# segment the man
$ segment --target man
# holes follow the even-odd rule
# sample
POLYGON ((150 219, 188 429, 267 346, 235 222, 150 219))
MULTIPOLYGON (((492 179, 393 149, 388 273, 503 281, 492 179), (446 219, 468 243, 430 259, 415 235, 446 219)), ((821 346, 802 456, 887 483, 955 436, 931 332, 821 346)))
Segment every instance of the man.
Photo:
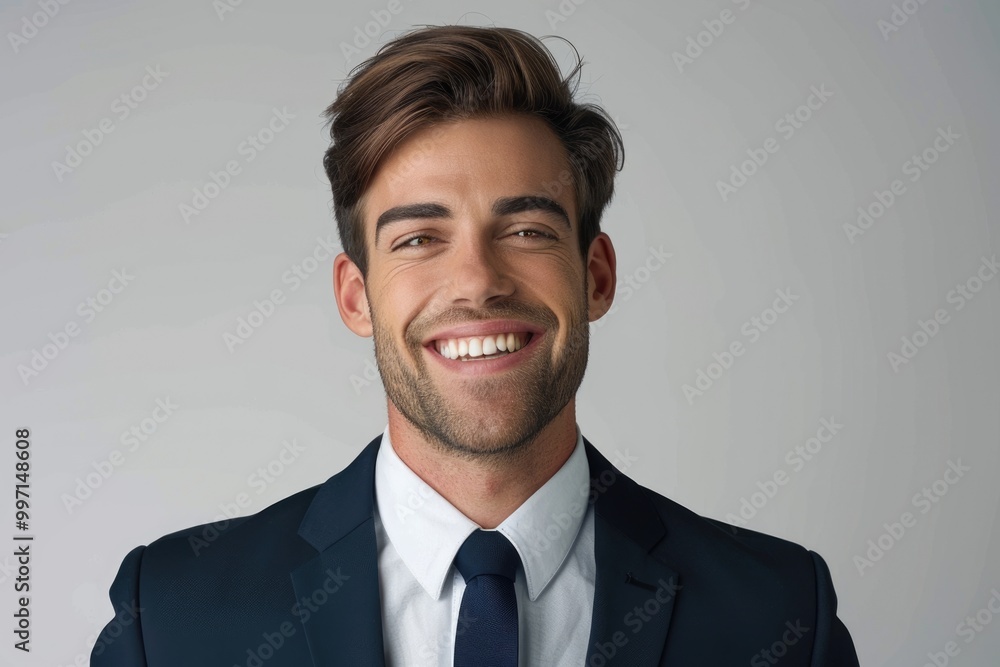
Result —
POLYGON ((332 184, 337 221, 345 252, 334 260, 334 287, 340 314, 351 331, 372 338, 387 397, 388 425, 345 470, 323 483, 209 534, 202 526, 170 535, 128 554, 110 591, 117 613, 94 647, 92 665, 205 666, 234 665, 630 665, 858 665, 851 637, 836 615, 836 599, 828 568, 818 555, 789 542, 704 519, 623 476, 586 440, 576 425, 575 399, 587 362, 589 324, 609 311, 616 289, 614 248, 599 226, 623 154, 620 136, 603 110, 573 103, 571 83, 581 64, 565 79, 541 42, 517 30, 459 27, 418 29, 395 40, 357 70, 328 111, 333 142, 323 161, 332 184))

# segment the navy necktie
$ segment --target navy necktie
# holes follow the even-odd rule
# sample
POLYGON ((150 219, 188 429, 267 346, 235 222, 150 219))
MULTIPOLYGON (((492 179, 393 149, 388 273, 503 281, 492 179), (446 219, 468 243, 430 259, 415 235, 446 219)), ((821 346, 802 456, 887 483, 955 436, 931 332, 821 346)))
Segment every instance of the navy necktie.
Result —
POLYGON ((466 581, 466 586, 461 603, 455 647, 454 667, 518 667, 518 616, 514 582, 520 558, 511 542, 499 532, 477 529, 463 544, 455 557, 455 565, 466 581))

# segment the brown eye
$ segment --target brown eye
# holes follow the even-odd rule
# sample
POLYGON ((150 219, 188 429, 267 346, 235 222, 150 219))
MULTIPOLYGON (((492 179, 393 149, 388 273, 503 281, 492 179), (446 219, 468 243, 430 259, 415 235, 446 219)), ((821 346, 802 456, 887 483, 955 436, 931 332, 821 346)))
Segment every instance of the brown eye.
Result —
POLYGON ((393 248, 394 251, 403 248, 417 248, 428 244, 426 243, 413 243, 414 241, 425 240, 429 241, 432 237, 422 234, 415 235, 406 239, 393 248))
POLYGON ((515 232, 514 234, 520 236, 520 238, 524 238, 533 239, 538 238, 555 239, 556 237, 543 231, 532 229, 523 229, 515 232), (522 233, 527 235, 521 237, 522 233))

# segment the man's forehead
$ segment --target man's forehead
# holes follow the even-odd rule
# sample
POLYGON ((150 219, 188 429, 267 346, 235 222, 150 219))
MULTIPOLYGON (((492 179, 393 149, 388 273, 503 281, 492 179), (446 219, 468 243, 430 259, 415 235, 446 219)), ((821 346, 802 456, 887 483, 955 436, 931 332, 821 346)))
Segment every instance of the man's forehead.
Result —
POLYGON ((544 186, 553 179, 564 179, 570 168, 569 156, 563 143, 543 119, 521 114, 493 117, 479 117, 438 122, 415 130, 385 153, 368 186, 383 189, 405 188, 415 181, 428 180, 438 173, 447 179, 456 170, 499 167, 500 175, 507 179, 515 178, 535 180, 534 187, 544 186))
POLYGON ((398 145, 384 158, 361 199, 366 228, 373 234, 406 212, 416 213, 415 217, 448 217, 446 212, 471 195, 498 215, 534 210, 557 214, 569 221, 575 217, 574 181, 566 148, 542 119, 521 115, 494 118, 472 118, 436 124, 417 131, 398 145))

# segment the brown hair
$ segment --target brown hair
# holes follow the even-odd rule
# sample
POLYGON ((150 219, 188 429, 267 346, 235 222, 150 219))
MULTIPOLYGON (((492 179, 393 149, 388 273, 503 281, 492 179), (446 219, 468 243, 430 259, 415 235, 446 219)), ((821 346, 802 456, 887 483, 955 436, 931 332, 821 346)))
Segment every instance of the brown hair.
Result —
POLYGON ((443 121, 521 113, 544 118, 566 148, 571 168, 558 182, 544 184, 550 195, 557 195, 563 186, 576 184, 575 196, 580 216, 579 246, 585 262, 590 244, 599 232, 601 215, 613 195, 615 173, 623 167, 624 144, 612 118, 599 106, 573 102, 583 62, 574 47, 576 65, 564 79, 554 57, 539 39, 518 29, 457 26, 429 26, 406 33, 381 47, 375 55, 355 68, 324 115, 331 121, 331 144, 322 161, 332 187, 335 214, 343 250, 367 277, 367 261, 361 201, 380 164, 398 144, 416 131, 443 121))

